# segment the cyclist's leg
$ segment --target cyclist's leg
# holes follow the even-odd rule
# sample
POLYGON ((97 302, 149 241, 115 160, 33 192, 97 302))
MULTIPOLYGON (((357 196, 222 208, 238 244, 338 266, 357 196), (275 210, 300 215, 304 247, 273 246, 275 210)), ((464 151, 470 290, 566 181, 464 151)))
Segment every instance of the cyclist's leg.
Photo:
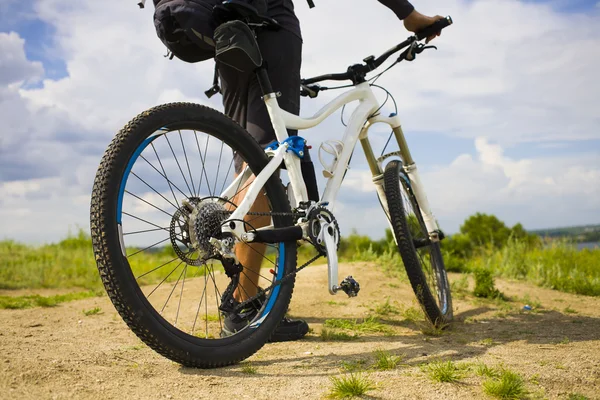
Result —
MULTIPOLYGON (((300 94, 300 71, 302 40, 295 35, 285 30, 275 32, 271 31, 260 32, 257 39, 265 62, 267 66, 270 79, 274 90, 283 94, 278 99, 280 107, 285 110, 295 114, 299 114, 300 94)), ((226 66, 219 66, 219 72, 222 80, 223 98, 225 113, 242 125, 263 147, 276 140, 274 132, 265 104, 261 98, 262 93, 255 76, 243 74, 226 66)), ((260 267, 267 247, 261 243, 250 246, 245 245, 236 247, 236 255, 247 272, 240 277, 240 282, 234 296, 238 301, 256 294, 260 267)), ((268 212, 269 208, 265 197, 262 193, 250 210, 254 212, 268 212)), ((250 220, 253 227, 257 228, 270 224, 270 217, 247 216, 246 221, 250 220)), ((245 191, 241 191, 233 202, 237 205, 245 195, 245 191)), ((242 172, 243 167, 239 161, 236 165, 236 173, 242 172)), ((296 131, 289 130, 289 135, 295 135, 296 131)))

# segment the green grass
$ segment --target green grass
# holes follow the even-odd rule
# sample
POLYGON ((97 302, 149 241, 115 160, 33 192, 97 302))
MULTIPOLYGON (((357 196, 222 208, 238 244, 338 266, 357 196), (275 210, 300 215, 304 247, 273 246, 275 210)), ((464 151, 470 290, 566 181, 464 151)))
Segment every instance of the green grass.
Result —
POLYGON ((499 290, 495 288, 494 278, 491 270, 484 268, 479 268, 474 270, 475 282, 475 286, 473 291, 473 295, 477 297, 493 299, 499 298, 503 297, 499 290))
POLYGON ((332 301, 327 301, 328 306, 329 305, 336 306, 343 306, 348 304, 348 302, 342 301, 337 301, 330 300, 332 301))
POLYGON ((589 400, 589 398, 583 395, 576 393, 570 393, 567 398, 567 400, 589 400))
POLYGON ((370 309, 372 311, 376 314, 378 315, 385 316, 394 314, 399 314, 400 312, 399 308, 395 306, 390 303, 390 298, 388 297, 385 302, 385 303, 375 305, 375 307, 370 309))
POLYGON ((525 397, 528 393, 525 387, 525 384, 522 378, 516 373, 509 370, 502 370, 499 376, 488 379, 483 382, 483 389, 485 393, 491 396, 502 399, 520 399, 525 397))
POLYGON ((571 314, 576 314, 579 313, 575 310, 571 308, 569 307, 571 306, 566 306, 568 307, 565 307, 563 311, 566 313, 571 314))
POLYGON ((101 308, 97 307, 87 310, 84 310, 82 311, 84 315, 89 316, 96 315, 101 313, 101 308))
POLYGON ((36 307, 52 307, 61 303, 93 297, 102 295, 103 291, 86 291, 82 292, 70 293, 62 295, 46 296, 35 295, 17 296, 0 296, 0 309, 22 309, 36 307))
POLYGON ((331 377, 332 387, 330 390, 328 397, 336 399, 343 399, 363 396, 368 392, 375 389, 375 385, 369 378, 359 374, 350 374, 350 375, 338 377, 331 377))
POLYGON ((325 328, 323 328, 320 335, 321 340, 326 341, 350 341, 358 339, 361 335, 355 334, 351 335, 345 332, 341 332, 325 328))
POLYGON ((464 298, 468 292, 468 285, 469 287, 468 279, 468 275, 464 275, 459 278, 451 282, 451 292, 453 297, 460 298, 464 298))
POLYGON ((432 324, 428 319, 424 321, 420 321, 416 323, 422 333, 427 336, 432 336, 436 337, 441 336, 446 333, 445 329, 450 325, 448 324, 444 324, 436 325, 432 324))
POLYGON ((219 315, 215 314, 209 314, 201 317, 203 320, 211 322, 218 322, 222 319, 221 318, 219 315))
POLYGON ((412 306, 404 308, 401 311, 401 315, 404 319, 408 321, 413 322, 423 321, 425 318, 424 314, 421 308, 412 306))
POLYGON ((250 363, 252 362, 243 362, 241 366, 241 372, 245 374, 249 374, 252 375, 257 374, 257 369, 250 363))
MULTIPOLYGON (((90 236, 82 230, 76 235, 71 235, 58 243, 39 246, 30 246, 10 241, 0 241, 0 289, 73 288, 82 288, 90 290, 96 290, 103 289, 94 258, 90 236)), ((130 257, 129 261, 134 275, 138 276, 174 259, 175 254, 167 250, 159 252, 141 252, 130 257)), ((138 281, 142 284, 148 284, 161 281, 178 265, 174 262, 147 275, 138 281)), ((183 268, 183 263, 166 281, 176 280, 183 268)), ((194 268, 194 274, 202 275, 204 271, 194 268)), ((134 248, 128 248, 127 253, 132 254, 138 250, 134 248)))
POLYGON ((402 356, 391 355, 388 351, 379 349, 374 352, 375 358, 374 368, 378 370, 390 370, 395 369, 402 360, 402 356))
POLYGON ((466 265, 464 270, 473 271, 479 268, 488 269, 498 276, 525 280, 541 286, 572 293, 595 296, 600 296, 600 249, 587 249, 577 250, 573 244, 564 240, 555 240, 545 246, 533 247, 526 242, 517 240, 509 240, 505 246, 499 249, 487 248, 482 248, 472 257, 466 260, 466 265))
POLYGON ((348 319, 327 319, 324 323, 324 327, 348 330, 355 332, 366 333, 377 333, 392 334, 393 330, 389 326, 382 323, 379 320, 376 316, 370 316, 360 320, 356 319, 352 320, 348 319))
POLYGON ((500 371, 494 367, 490 367, 483 363, 481 363, 476 365, 475 369, 475 373, 480 376, 485 377, 491 378, 500 376, 500 371))
POLYGON ((353 372, 362 370, 365 366, 366 364, 366 360, 362 359, 358 359, 360 360, 344 361, 341 364, 341 368, 345 371, 349 372, 353 372))
POLYGON ((462 373, 461 369, 457 367, 455 363, 451 361, 445 361, 438 360, 422 366, 422 370, 428 375, 431 380, 438 382, 456 382, 462 377, 462 373))

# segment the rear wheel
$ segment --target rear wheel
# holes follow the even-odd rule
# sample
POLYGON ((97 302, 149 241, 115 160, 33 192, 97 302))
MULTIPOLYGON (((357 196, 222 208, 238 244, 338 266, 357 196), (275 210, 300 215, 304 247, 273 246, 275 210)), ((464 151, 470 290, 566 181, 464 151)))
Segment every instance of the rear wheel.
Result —
POLYGON ((431 242, 416 199, 411 188, 410 180, 402 168, 401 162, 395 160, 387 163, 384 174, 384 190, 387 201, 390 221, 395 239, 408 276, 412 287, 428 319, 436 326, 442 326, 452 320, 452 306, 450 289, 439 242, 431 242))
MULTIPOLYGON (((174 361, 189 366, 208 368, 232 364, 249 356, 263 346, 285 314, 295 285, 293 276, 280 285, 270 287, 276 281, 296 269, 296 242, 269 244, 255 285, 266 289, 259 302, 252 304, 259 309, 244 327, 228 337, 221 337, 231 294, 242 276, 257 274, 243 265, 236 265, 223 259, 210 242, 211 237, 219 238, 222 224, 236 207, 236 195, 226 199, 220 195, 235 179, 236 153, 255 175, 269 162, 262 148, 240 126, 222 114, 209 108, 192 104, 175 103, 152 108, 135 118, 118 133, 103 156, 93 187, 91 206, 91 230, 94 250, 100 275, 109 296, 121 316, 136 335, 154 350, 174 361)), ((293 225, 289 203, 280 180, 274 175, 264 187, 270 212, 256 216, 248 215, 246 227, 250 227, 258 217, 277 228, 293 225)), ((248 183, 239 181, 236 190, 240 193, 248 183)), ((245 242, 236 246, 251 246, 245 242)))

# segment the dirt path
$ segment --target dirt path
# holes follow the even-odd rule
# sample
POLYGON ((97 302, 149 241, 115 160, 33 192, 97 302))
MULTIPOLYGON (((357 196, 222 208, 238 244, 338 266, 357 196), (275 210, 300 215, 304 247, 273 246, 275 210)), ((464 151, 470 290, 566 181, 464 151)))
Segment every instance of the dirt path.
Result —
POLYGON ((244 364, 216 370, 197 370, 182 367, 158 355, 144 345, 128 330, 106 297, 88 299, 62 304, 56 307, 21 310, 0 310, 0 392, 4 399, 140 398, 157 399, 318 399, 326 396, 331 386, 330 377, 345 374, 343 364, 360 363, 377 388, 368 394, 377 399, 440 399, 487 398, 481 387, 482 378, 467 370, 459 383, 437 383, 430 380, 418 365, 440 358, 451 359, 462 365, 483 362, 490 366, 506 366, 523 377, 532 398, 568 398, 571 393, 579 393, 591 398, 600 398, 600 299, 557 292, 518 282, 497 281, 499 289, 514 300, 528 297, 529 303, 539 307, 531 311, 521 311, 525 301, 517 300, 506 303, 487 302, 457 293, 454 301, 456 321, 449 331, 440 336, 429 336, 422 333, 417 323, 407 320, 407 313, 383 315, 380 319, 392 330, 393 334, 363 333, 359 339, 348 342, 324 341, 320 337, 323 322, 330 318, 360 318, 375 314, 373 310, 389 296, 391 304, 400 310, 413 306, 413 295, 406 283, 385 275, 380 269, 368 264, 350 264, 340 268, 341 274, 352 274, 360 281, 362 290, 357 298, 333 297, 326 292, 326 266, 310 267, 299 275, 290 314, 308 320, 313 330, 306 339, 299 342, 268 344, 249 360, 257 373, 249 374, 242 369, 244 364), (404 357, 402 364, 393 370, 379 371, 372 368, 376 348, 404 357), (87 316, 81 311, 99 307, 102 313, 87 316))

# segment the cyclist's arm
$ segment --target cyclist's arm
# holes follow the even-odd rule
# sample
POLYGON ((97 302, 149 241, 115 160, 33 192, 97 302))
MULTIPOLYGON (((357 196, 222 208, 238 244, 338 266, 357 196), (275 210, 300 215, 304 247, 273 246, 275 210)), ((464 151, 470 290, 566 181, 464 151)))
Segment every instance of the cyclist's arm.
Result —
MULTIPOLYGON (((443 18, 442 16, 438 15, 431 17, 420 14, 408 0, 377 0, 381 3, 393 11, 399 19, 404 21, 404 25, 407 30, 415 33, 432 24, 436 21, 443 18)), ((441 32, 428 37, 426 41, 427 43, 437 36, 440 36, 441 32)))
POLYGON ((414 10, 414 6, 410 2, 406 0, 377 0, 381 3, 390 9, 396 14, 398 18, 402 20, 406 18, 414 10))

